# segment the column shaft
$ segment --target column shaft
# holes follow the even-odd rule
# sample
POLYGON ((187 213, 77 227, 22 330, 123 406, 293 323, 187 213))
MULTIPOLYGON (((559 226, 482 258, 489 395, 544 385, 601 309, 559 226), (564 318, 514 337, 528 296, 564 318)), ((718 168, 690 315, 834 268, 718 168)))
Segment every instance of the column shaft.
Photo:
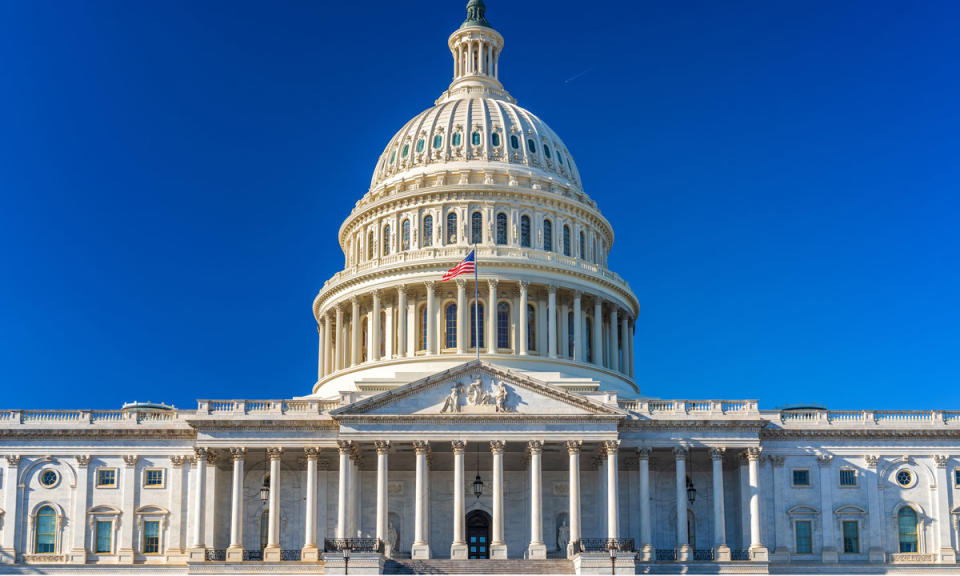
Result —
POLYGON ((686 561, 690 559, 690 555, 688 533, 688 529, 686 485, 686 465, 688 453, 687 449, 683 448, 675 448, 675 455, 676 481, 676 511, 677 557, 678 561, 686 561))
POLYGON ((279 523, 280 512, 279 508, 280 460, 282 452, 282 448, 271 448, 267 450, 270 464, 270 472, 268 510, 268 532, 267 545, 264 551, 264 561, 271 562, 281 561, 279 523))
MULTIPOLYGON (((376 441, 377 459, 377 492, 376 515, 376 537, 385 543, 387 541, 388 513, 388 454, 390 446, 390 441, 376 441)), ((389 553, 393 551, 386 551, 389 553)))
POLYGON ((407 307, 407 299, 406 288, 402 286, 398 288, 397 321, 398 319, 397 340, 397 353, 398 357, 403 357, 407 355, 407 316, 408 312, 407 307))
POLYGON ((610 368, 614 371, 619 371, 619 345, 618 310, 615 305, 611 305, 611 308, 609 316, 610 330, 610 368))
POLYGON ((437 332, 436 327, 436 313, 435 306, 434 281, 425 282, 427 294, 426 314, 427 318, 427 339, 426 346, 427 354, 437 354, 436 341, 437 332))
POLYGON ((599 366, 603 366, 603 358, 604 356, 602 348, 603 337, 602 336, 603 323, 602 318, 602 300, 598 297, 594 297, 594 312, 592 338, 592 355, 593 363, 599 366))
POLYGON ((529 321, 528 314, 528 282, 520 281, 519 325, 519 355, 527 355, 529 346, 528 339, 528 325, 529 321))
POLYGON ((713 484, 713 511, 715 560, 726 561, 730 559, 730 551, 726 544, 725 525, 726 521, 724 499, 723 470, 723 463, 724 449, 711 449, 713 484))
POLYGON ((491 441, 493 487, 492 492, 492 506, 493 510, 490 558, 506 559, 507 555, 507 547, 504 536, 503 485, 503 452, 506 444, 502 441, 491 441))
POLYGON ((618 453, 619 441, 605 441, 604 446, 607 456, 607 538, 612 540, 619 538, 618 500, 618 453))
POLYGON ((338 511, 336 532, 335 535, 337 539, 342 539, 347 537, 348 486, 350 461, 349 456, 351 443, 343 441, 339 443, 339 472, 338 495, 338 511))
POLYGON ((227 557, 228 561, 243 561, 242 549, 243 490, 244 458, 246 449, 241 447, 230 450, 233 460, 232 493, 231 519, 230 542, 227 557))
POLYGON ((425 513, 426 509, 427 455, 428 443, 424 441, 414 441, 416 455, 415 500, 414 542, 411 552, 414 559, 426 559, 430 557, 430 551, 425 529, 426 525, 425 513))
POLYGON ((336 310, 336 323, 334 331, 335 365, 334 370, 338 371, 343 368, 343 344, 341 335, 343 330, 343 313, 342 306, 337 305, 336 310))
POLYGON ((640 544, 642 560, 649 561, 653 560, 654 553, 652 548, 651 527, 650 496, 649 459, 651 452, 649 448, 640 448, 638 452, 639 482, 640 492, 640 544))
POLYGON ((548 289, 548 309, 547 313, 548 317, 547 327, 548 333, 548 354, 550 358, 557 358, 557 303, 556 299, 557 293, 557 289, 555 285, 550 285, 548 289))
POLYGON ((528 442, 530 457, 530 480, 531 496, 530 541, 528 549, 528 557, 532 559, 546 559, 546 548, 543 538, 542 511, 542 475, 541 464, 543 444, 541 441, 533 440, 528 442))
POLYGON ((451 558, 460 560, 468 558, 468 550, 465 536, 464 469, 464 454, 466 446, 466 441, 457 440, 452 442, 452 447, 454 455, 453 508, 453 541, 451 547, 451 558))
POLYGON ((489 290, 488 297, 488 323, 487 327, 488 341, 487 340, 488 353, 493 354, 497 353, 498 349, 498 325, 497 302, 498 298, 497 289, 497 280, 492 279, 488 281, 489 290))
POLYGON ((568 451, 569 459, 569 540, 567 549, 568 557, 573 555, 573 544, 577 542, 581 539, 580 504, 580 470, 579 461, 581 446, 581 441, 567 441, 566 446, 568 451))
POLYGON ((578 291, 574 293, 573 302, 573 308, 574 354, 573 359, 578 362, 584 362, 583 352, 582 331, 582 324, 581 293, 578 291))
POLYGON ((355 296, 351 301, 351 365, 355 366, 361 363, 362 359, 362 348, 360 328, 361 324, 361 320, 359 312, 359 304, 358 300, 355 296))
POLYGON ((368 355, 371 361, 378 361, 380 358, 381 326, 381 299, 379 290, 374 290, 372 295, 373 299, 373 307, 371 313, 372 317, 371 321, 372 329, 372 342, 369 348, 368 355))
MULTIPOLYGON (((759 485, 759 464, 760 448, 751 448, 747 450, 748 466, 749 501, 750 527, 750 554, 752 560, 767 561, 767 550, 762 546, 760 535, 760 508, 759 485)), ((824 521, 824 533, 828 525, 832 528, 832 521, 824 521)))
POLYGON ((204 505, 206 461, 206 449, 195 449, 195 463, 194 508, 191 515, 191 522, 193 526, 193 532, 191 544, 191 548, 198 549, 204 549, 204 529, 203 525, 204 515, 204 505))
POLYGON ((307 460, 305 514, 304 546, 302 552, 302 560, 307 561, 316 561, 319 557, 319 552, 317 544, 316 528, 317 524, 317 471, 319 450, 308 446, 305 450, 307 460))

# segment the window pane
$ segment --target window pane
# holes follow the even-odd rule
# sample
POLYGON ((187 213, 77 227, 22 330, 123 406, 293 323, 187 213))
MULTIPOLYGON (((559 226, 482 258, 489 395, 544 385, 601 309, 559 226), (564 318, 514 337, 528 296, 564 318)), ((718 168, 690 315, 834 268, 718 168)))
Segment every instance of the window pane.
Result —
POLYGON ((443 139, 442 135, 438 134, 434 136, 433 142, 433 146, 436 150, 442 146, 443 139))
POLYGON ((498 323, 497 328, 497 344, 498 348, 510 348, 510 342, 509 334, 510 328, 510 312, 509 305, 504 302, 498 303, 497 312, 497 319, 498 323))
POLYGON ((515 135, 511 135, 510 139, 511 143, 511 147, 514 149, 518 149, 519 147, 519 140, 517 136, 515 135))
POLYGON ((809 486, 809 470, 793 470, 793 485, 798 486, 809 486))
POLYGON ((536 145, 535 143, 532 139, 528 139, 528 150, 532 153, 536 153, 536 145))
POLYGON ((453 135, 452 139, 452 143, 454 147, 459 147, 461 144, 462 138, 461 133, 458 132, 453 135))
POLYGON ((410 249, 410 220, 404 220, 402 224, 402 250, 406 251, 410 249))
POLYGON ((479 324, 479 347, 484 348, 484 307, 481 302, 478 306, 475 302, 471 308, 471 328, 470 345, 473 349, 477 347, 477 324, 479 324))
POLYGON ((507 215, 504 213, 499 213, 497 216, 496 243, 499 245, 503 245, 507 244, 507 215))
POLYGON ((432 216, 424 216, 423 225, 422 240, 422 244, 424 247, 428 247, 432 246, 433 226, 433 221, 432 216))
POLYGON ((447 228, 446 232, 447 244, 455 244, 457 240, 457 214, 451 211, 447 216, 447 228))
POLYGON ((54 510, 48 506, 40 508, 37 515, 35 532, 36 540, 36 553, 41 554, 50 554, 55 553, 56 514, 54 510))
POLYGON ((521 238, 521 247, 531 247, 530 220, 529 216, 525 215, 521 217, 521 228, 520 232, 521 238))
POLYGON ((500 137, 499 133, 496 133, 496 132, 491 135, 492 143, 494 147, 499 147, 500 145, 500 137))
POLYGON ((154 554, 159 552, 159 521, 146 521, 144 524, 144 542, 143 553, 148 554, 154 554))
POLYGON ((475 146, 479 146, 481 143, 481 137, 480 133, 476 131, 472 133, 472 144, 475 146))
POLYGON ((564 225, 563 230, 563 252, 565 256, 571 256, 571 236, 570 229, 568 225, 564 225))
POLYGON ((446 335, 445 348, 455 348, 457 345, 457 337, 456 333, 457 327, 457 308, 456 304, 451 304, 447 306, 445 315, 446 331, 446 335))
POLYGON ((842 524, 844 553, 848 553, 855 554, 859 553, 859 543, 858 522, 854 521, 844 521, 842 524))
POLYGON ((477 244, 482 242, 482 214, 479 212, 474 212, 471 217, 471 243, 477 244))
POLYGON ((846 487, 856 486, 856 471, 852 469, 840 469, 840 485, 846 487))
POLYGON ((543 225, 543 250, 548 251, 552 251, 552 222, 549 220, 544 220, 543 225))
POLYGON ((391 230, 389 225, 386 225, 383 231, 382 242, 382 251, 384 256, 390 255, 390 236, 391 230))
POLYGON ((796 552, 802 554, 807 554, 812 553, 812 536, 811 523, 808 521, 799 521, 795 523, 796 531, 796 552))
POLYGON ((107 554, 111 553, 112 529, 112 521, 98 521, 96 524, 96 553, 107 554))
POLYGON ((911 508, 903 507, 898 513, 899 549, 900 553, 918 553, 917 515, 915 511, 911 508))

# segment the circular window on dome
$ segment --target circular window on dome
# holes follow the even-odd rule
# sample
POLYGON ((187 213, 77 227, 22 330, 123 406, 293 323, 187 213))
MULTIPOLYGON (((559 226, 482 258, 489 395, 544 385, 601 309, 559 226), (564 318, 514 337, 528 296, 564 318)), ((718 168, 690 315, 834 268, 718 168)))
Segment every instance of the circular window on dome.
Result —
POLYGON ((401 154, 401 158, 405 158, 408 156, 409 150, 409 144, 405 144, 402 149, 401 154))
POLYGON ((434 136, 433 141, 433 148, 437 149, 441 148, 443 141, 443 136, 439 134, 438 134, 434 136))
POLYGON ((491 136, 492 145, 495 147, 499 147, 501 145, 500 134, 496 132, 494 132, 491 136))
POLYGON ((461 133, 458 132, 453 135, 452 139, 452 143, 454 147, 458 147, 460 146, 462 141, 462 137, 461 133))
POLYGON ((58 484, 60 477, 59 473, 55 470, 51 469, 46 469, 41 472, 39 476, 39 481, 42 486, 48 488, 53 488, 58 484))
POLYGON ((901 469, 896 473, 895 478, 898 485, 902 487, 907 488, 914 486, 916 482, 916 478, 915 474, 911 471, 907 469, 901 469))

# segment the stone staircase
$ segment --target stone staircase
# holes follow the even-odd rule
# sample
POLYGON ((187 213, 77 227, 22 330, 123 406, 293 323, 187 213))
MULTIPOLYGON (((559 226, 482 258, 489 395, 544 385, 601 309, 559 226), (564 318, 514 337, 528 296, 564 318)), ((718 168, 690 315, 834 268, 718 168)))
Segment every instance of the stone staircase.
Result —
POLYGON ((384 566, 384 574, 575 574, 573 563, 566 559, 528 560, 518 559, 496 560, 458 560, 440 559, 422 560, 400 559, 388 559, 384 566))

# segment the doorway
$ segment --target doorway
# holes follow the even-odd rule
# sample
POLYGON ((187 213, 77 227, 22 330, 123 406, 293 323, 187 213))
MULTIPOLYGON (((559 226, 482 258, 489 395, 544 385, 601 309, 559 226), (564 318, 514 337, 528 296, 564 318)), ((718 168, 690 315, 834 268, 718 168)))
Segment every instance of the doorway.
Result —
POLYGON ((468 547, 468 559, 489 559, 489 548, 491 519, 490 515, 481 510, 475 510, 467 514, 466 519, 466 532, 468 547))

